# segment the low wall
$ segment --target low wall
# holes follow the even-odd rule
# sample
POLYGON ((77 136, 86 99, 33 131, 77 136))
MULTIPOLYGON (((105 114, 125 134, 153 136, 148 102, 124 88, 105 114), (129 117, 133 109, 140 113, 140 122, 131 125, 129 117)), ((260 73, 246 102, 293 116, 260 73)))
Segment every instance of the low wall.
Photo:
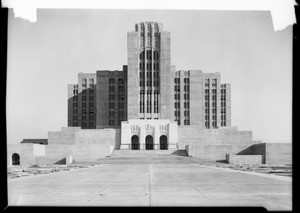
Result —
POLYGON ((74 152, 73 159, 76 161, 94 161, 98 159, 104 158, 108 156, 110 156, 110 145, 104 144, 100 144, 98 145, 78 145, 74 146, 74 152))
POLYGON ((23 143, 27 143, 38 144, 47 145, 48 143, 48 139, 24 139, 20 142, 23 143))
POLYGON ((237 153, 237 155, 262 155, 262 163, 265 164, 292 164, 292 144, 290 143, 261 143, 259 144, 254 144, 251 146, 237 153))
POLYGON ((269 164, 292 164, 292 144, 290 143, 266 143, 266 163, 269 164))
POLYGON ((213 160, 225 160, 225 157, 226 153, 236 153, 249 147, 249 145, 187 145, 185 148, 188 154, 188 156, 190 156, 202 159, 213 160))
MULTIPOLYGON (((235 127, 226 127, 218 129, 204 129, 199 126, 178 126, 178 145, 179 149, 185 149, 185 145, 247 145, 249 146, 253 144, 252 135, 252 131, 240 131, 235 127)), ((225 152, 224 155, 225 157, 225 152)))
POLYGON ((76 131, 80 130, 80 127, 67 127, 69 128, 64 127, 60 129, 62 130, 60 131, 49 131, 48 134, 48 145, 74 145, 75 143, 75 135, 76 131))
POLYGON ((7 145, 7 165, 12 165, 12 155, 15 153, 19 155, 20 157, 20 165, 25 165, 32 164, 33 162, 33 148, 34 144, 18 144, 14 145, 7 145))
POLYGON ((262 164, 262 155, 242 155, 230 154, 226 154, 226 159, 227 163, 232 164, 242 164, 255 165, 262 164))
POLYGON ((120 147, 121 139, 121 130, 118 128, 113 128, 111 129, 85 129, 78 131, 76 131, 75 138, 75 144, 80 145, 96 145, 103 144, 112 145, 116 147, 120 147))

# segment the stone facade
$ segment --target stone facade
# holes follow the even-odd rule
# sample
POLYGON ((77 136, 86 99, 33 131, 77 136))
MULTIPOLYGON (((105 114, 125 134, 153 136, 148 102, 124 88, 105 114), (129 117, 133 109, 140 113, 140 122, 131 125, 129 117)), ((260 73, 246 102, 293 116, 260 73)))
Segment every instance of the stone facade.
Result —
POLYGON ((169 120, 130 120, 122 122, 121 143, 121 149, 134 149, 134 137, 138 138, 137 139, 137 143, 138 147, 135 149, 176 149, 178 145, 178 133, 177 126, 176 122, 173 122, 169 120), (147 142, 150 145, 147 148, 147 142), (149 138, 149 140, 146 139, 149 138))
MULTIPOLYGON (((22 164, 69 162, 71 158, 76 161, 96 160, 111 155, 113 149, 161 150, 168 149, 176 149, 187 150, 188 155, 206 159, 224 159, 226 153, 238 153, 254 145, 251 131, 240 131, 235 127, 231 127, 231 84, 221 83, 221 73, 204 73, 200 70, 176 70, 174 65, 171 65, 171 33, 163 30, 162 24, 155 22, 142 22, 136 24, 134 31, 127 33, 127 65, 124 65, 122 70, 99 70, 95 73, 79 73, 77 84, 68 84, 68 127, 64 127, 59 131, 48 131, 48 138, 42 141, 48 145, 38 145, 42 140, 27 140, 28 143, 8 147, 8 164, 14 164, 18 162, 22 164)), ((265 149, 258 144, 257 154, 262 155, 262 159, 276 159, 264 149, 277 151, 280 147, 267 145, 265 149)))

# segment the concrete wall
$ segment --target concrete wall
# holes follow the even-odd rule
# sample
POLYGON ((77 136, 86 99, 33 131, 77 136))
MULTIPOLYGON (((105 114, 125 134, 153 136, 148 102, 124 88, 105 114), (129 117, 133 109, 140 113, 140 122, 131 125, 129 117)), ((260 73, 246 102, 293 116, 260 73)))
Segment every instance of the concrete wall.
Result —
POLYGON ((290 143, 266 143, 266 163, 269 164, 292 164, 292 144, 290 143))
POLYGON ((185 149, 185 145, 232 145, 230 144, 237 145, 247 145, 249 146, 253 144, 252 135, 252 131, 238 131, 237 127, 226 127, 218 129, 204 129, 199 126, 178 126, 178 141, 179 149, 185 149))
POLYGON ((230 164, 242 164, 255 165, 262 164, 262 155, 240 155, 230 154, 226 154, 226 161, 230 164))
POLYGON ((76 145, 102 145, 106 144, 107 146, 112 145, 116 147, 120 147, 121 141, 121 129, 119 128, 117 129, 103 129, 87 130, 87 129, 79 131, 76 132, 75 141, 76 145))
POLYGON ((263 164, 292 164, 292 144, 290 143, 262 143, 258 144, 255 144, 237 153, 239 155, 262 155, 262 160, 263 164))
POLYGON ((112 146, 107 144, 87 145, 43 145, 21 144, 16 145, 12 145, 8 146, 7 165, 11 165, 11 160, 12 154, 16 153, 20 155, 20 165, 39 164, 66 164, 66 158, 71 157, 76 161, 94 161, 101 158, 104 158, 111 155, 111 150, 110 150, 112 146))
POLYGON ((74 155, 73 159, 76 161, 94 161, 101 158, 105 158, 106 156, 110 156, 110 145, 104 144, 100 145, 78 145, 74 146, 74 155))
POLYGON ((188 154, 188 156, 190 156, 202 159, 213 160, 223 160, 227 159, 225 157, 226 153, 235 153, 247 148, 250 145, 235 145, 231 144, 233 145, 187 145, 186 148, 185 148, 188 154))
POLYGON ((20 164, 23 165, 32 164, 33 162, 33 144, 17 144, 15 145, 8 145, 7 148, 7 165, 11 165, 12 163, 12 156, 15 152, 16 153, 20 156, 20 164))
POLYGON ((44 144, 44 145, 48 144, 48 139, 24 139, 20 142, 22 143, 26 143, 39 144, 44 144))
POLYGON ((75 143, 75 133, 76 131, 82 129, 79 127, 63 127, 62 126, 61 131, 49 131, 48 134, 48 144, 51 145, 61 145, 59 144, 66 145, 74 145, 75 143))
POLYGON ((65 158, 68 156, 72 156, 74 151, 74 146, 72 145, 46 145, 45 148, 45 155, 43 156, 35 156, 34 159, 34 164, 58 164, 65 163, 65 158))

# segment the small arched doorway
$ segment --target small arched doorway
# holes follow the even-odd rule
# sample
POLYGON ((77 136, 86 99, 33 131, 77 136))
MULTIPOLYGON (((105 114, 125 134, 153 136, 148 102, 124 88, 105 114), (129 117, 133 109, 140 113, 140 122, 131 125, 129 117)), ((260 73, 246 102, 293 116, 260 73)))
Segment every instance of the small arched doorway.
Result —
POLYGON ((153 150, 153 145, 154 147, 153 142, 153 137, 150 135, 149 134, 146 138, 146 150, 153 150))
POLYGON ((139 137, 137 135, 133 135, 131 139, 131 149, 134 150, 139 150, 140 148, 139 137))
POLYGON ((20 158, 19 154, 15 153, 12 155, 12 165, 20 165, 20 158))
POLYGON ((168 149, 167 136, 163 135, 160 137, 160 150, 167 150, 168 149))

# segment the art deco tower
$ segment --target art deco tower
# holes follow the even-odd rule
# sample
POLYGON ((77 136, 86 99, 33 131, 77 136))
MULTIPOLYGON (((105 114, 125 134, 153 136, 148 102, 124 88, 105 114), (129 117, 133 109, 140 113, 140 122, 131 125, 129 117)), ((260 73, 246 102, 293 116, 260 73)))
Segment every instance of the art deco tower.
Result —
POLYGON ((128 51, 128 88, 127 92, 128 102, 128 119, 168 119, 173 120, 173 112, 171 109, 173 105, 171 83, 172 79, 170 78, 171 74, 170 47, 170 33, 163 30, 162 24, 155 22, 142 22, 135 25, 135 31, 131 32, 128 32, 128 41, 127 45, 128 51))

